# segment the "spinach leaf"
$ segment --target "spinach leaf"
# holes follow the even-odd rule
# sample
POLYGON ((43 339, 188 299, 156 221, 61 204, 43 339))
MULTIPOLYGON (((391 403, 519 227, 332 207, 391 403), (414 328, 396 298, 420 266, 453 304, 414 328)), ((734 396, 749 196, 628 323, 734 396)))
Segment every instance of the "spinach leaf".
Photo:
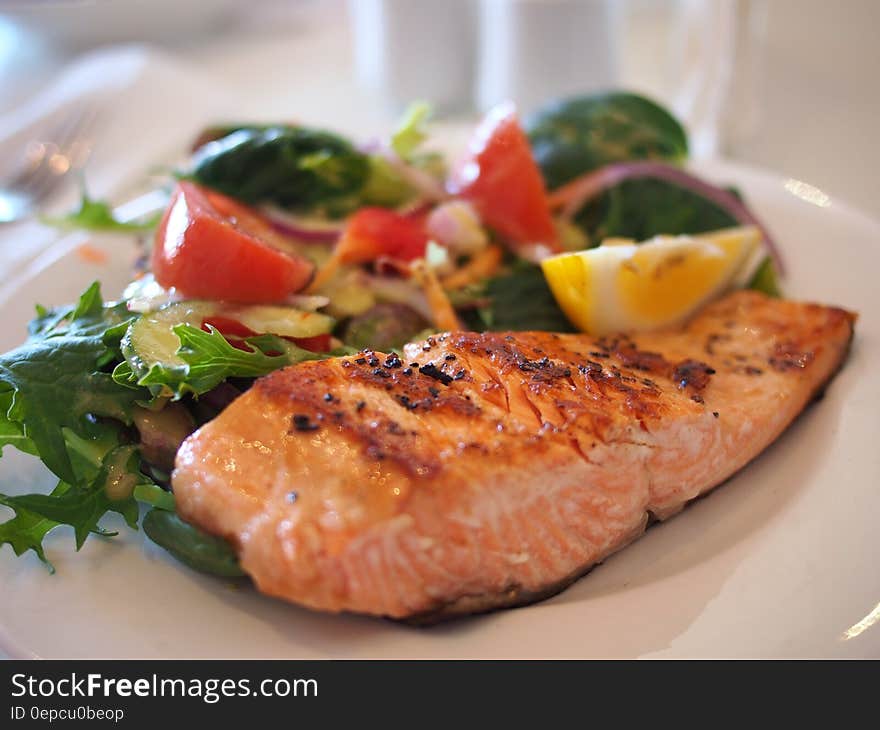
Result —
POLYGON ((737 220, 724 210, 697 194, 664 180, 646 178, 627 180, 612 188, 577 214, 575 221, 588 233, 591 241, 597 244, 607 237, 624 237, 642 241, 657 235, 695 234, 737 225, 737 220))
POLYGON ((756 290, 773 297, 781 297, 781 292, 775 267, 772 258, 768 256, 762 262, 753 276, 747 287, 749 289, 756 290))
POLYGON ((519 261, 509 271, 486 281, 477 296, 488 299, 488 304, 476 310, 460 312, 468 327, 478 330, 501 331, 529 331, 574 332, 573 328, 557 304, 540 267, 519 261))
POLYGON ((354 148, 347 140, 330 132, 298 126, 282 126, 262 127, 255 126, 238 129, 219 139, 203 144, 194 155, 192 177, 195 181, 250 204, 271 203, 283 208, 304 212, 323 211, 330 215, 341 215, 352 208, 369 175, 370 167, 367 156, 354 148))
POLYGON ((225 539, 207 533, 197 527, 185 522, 177 515, 174 495, 154 485, 138 485, 133 492, 137 500, 153 507, 145 516, 142 524, 145 534, 154 542, 166 550, 179 561, 198 571, 223 577, 238 577, 244 575, 232 546, 225 539))
POLYGON ((244 575, 232 546, 225 539, 207 533, 197 527, 183 521, 175 512, 160 508, 154 508, 145 515, 143 522, 143 530, 151 540, 165 549, 181 562, 198 571, 222 577, 239 577, 244 575))
POLYGON ((661 106, 639 95, 620 91, 556 100, 540 109, 526 120, 525 125, 535 158, 551 190, 580 175, 610 163, 642 159, 677 161, 686 158, 688 150, 686 134, 679 122, 661 106))

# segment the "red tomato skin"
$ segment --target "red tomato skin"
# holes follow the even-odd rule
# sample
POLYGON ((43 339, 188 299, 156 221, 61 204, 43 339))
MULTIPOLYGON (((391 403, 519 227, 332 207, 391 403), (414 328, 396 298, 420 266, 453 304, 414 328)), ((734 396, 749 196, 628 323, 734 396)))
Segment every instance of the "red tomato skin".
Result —
POLYGON ((205 331, 209 331, 208 326, 213 327, 226 337, 245 338, 254 336, 258 334, 237 320, 231 318, 220 316, 211 316, 203 318, 202 327, 205 331))
POLYGON ((358 210, 349 218, 342 236, 337 246, 336 253, 342 263, 367 263, 382 258, 387 258, 407 262, 424 256, 428 241, 428 236, 424 226, 424 216, 406 216, 384 208, 374 207, 366 207, 358 210))
POLYGON ((533 158, 528 140, 519 123, 515 107, 507 102, 490 111, 479 126, 471 140, 468 154, 456 168, 447 186, 451 193, 469 201, 474 205, 485 224, 496 231, 516 250, 540 244, 553 252, 561 250, 558 243, 556 229, 551 216, 543 177, 533 158))
POLYGON ((165 288, 174 288, 186 297, 248 303, 266 303, 277 302, 307 286, 314 273, 314 265, 305 259, 281 252, 261 240, 264 224, 257 214, 247 207, 216 193, 208 193, 192 182, 180 182, 157 230, 151 261, 153 273, 158 283, 165 288))
POLYGON ((311 352, 317 352, 321 353, 330 351, 332 337, 329 333, 311 337, 301 338, 289 338, 295 344, 302 348, 311 352))
MULTIPOLYGON (((214 328, 224 335, 233 347, 244 350, 251 350, 241 341, 247 338, 252 337, 258 334, 237 320, 232 318, 221 316, 212 316, 202 319, 202 329, 209 332, 209 326, 214 328)), ((331 349, 332 335, 328 333, 309 337, 296 338, 292 337, 283 337, 298 346, 311 352, 327 352, 331 349)))

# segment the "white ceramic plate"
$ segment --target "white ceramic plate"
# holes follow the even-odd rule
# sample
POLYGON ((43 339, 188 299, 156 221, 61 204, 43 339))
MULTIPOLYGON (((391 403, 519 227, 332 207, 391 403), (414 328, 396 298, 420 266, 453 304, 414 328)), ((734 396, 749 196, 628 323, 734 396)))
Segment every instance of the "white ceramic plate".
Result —
MULTIPOLYGON (((880 588, 878 520, 880 516, 880 356, 880 225, 803 184, 730 164, 700 165, 708 178, 738 185, 781 242, 791 272, 786 287, 791 296, 844 306, 860 312, 851 359, 826 393, 774 446, 729 483, 605 562, 559 596, 539 604, 428 629, 414 629, 381 620, 317 614, 193 572, 174 561, 138 533, 123 530, 121 539, 90 538, 79 554, 73 552, 71 533, 62 528, 51 534, 45 545, 59 572, 51 577, 32 555, 16 559, 9 547, 0 550, 0 646, 13 656, 94 657, 880 657, 880 588)), ((5 350, 20 342, 34 303, 57 304, 72 300, 92 279, 102 279, 107 297, 120 295, 134 252, 125 240, 105 239, 92 242, 108 255, 105 264, 94 264, 68 241, 46 254, 21 278, 0 288, 0 349, 5 350)), ((51 483, 42 467, 8 449, 0 464, 0 485, 17 493, 51 483)))

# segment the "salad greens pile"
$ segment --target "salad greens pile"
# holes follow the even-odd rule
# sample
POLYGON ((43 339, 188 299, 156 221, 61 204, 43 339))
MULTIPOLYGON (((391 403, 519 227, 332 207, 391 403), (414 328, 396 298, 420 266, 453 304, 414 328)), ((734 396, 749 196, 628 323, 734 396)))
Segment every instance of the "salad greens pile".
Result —
MULTIPOLYGON (((144 314, 130 302, 104 302, 98 283, 90 285, 74 305, 50 309, 38 307, 25 344, 0 356, 0 452, 8 445, 40 459, 59 480, 50 494, 0 495, 0 503, 14 512, 0 527, 0 545, 9 544, 17 556, 31 550, 52 570, 43 548, 44 537, 59 525, 72 528, 78 550, 90 534, 111 536, 100 522, 107 513, 117 513, 134 530, 140 524, 151 539, 193 568, 222 576, 241 575, 233 550, 225 543, 178 518, 168 474, 178 442, 165 445, 150 418, 163 414, 184 434, 210 419, 261 376, 293 363, 350 352, 360 348, 395 349, 432 326, 426 313, 402 301, 394 277, 375 277, 354 266, 328 283, 329 312, 338 322, 319 353, 283 336, 259 333, 234 339, 213 326, 183 321, 172 328, 179 344, 171 359, 144 362, 132 346, 132 333, 144 314)), ((439 154, 422 151, 428 107, 414 105, 383 148, 360 147, 333 132, 294 125, 231 125, 209 129, 200 138, 189 169, 178 176, 244 203, 332 220, 367 206, 397 209, 420 202, 420 186, 442 186, 447 167, 439 154)), ((526 120, 525 126, 534 159, 550 192, 610 165, 646 160, 676 165, 687 157, 687 136, 679 123, 659 105, 631 93, 609 93, 553 102, 526 120)), ((623 179, 584 201, 571 217, 564 240, 574 249, 597 245, 607 236, 644 240, 659 234, 697 233, 737 225, 737 216, 714 201, 664 176, 623 179)), ((538 266, 508 251, 492 272, 447 294, 461 323, 471 329, 572 331, 538 266)), ((45 221, 57 226, 135 232, 153 229, 156 219, 140 225, 117 221, 108 205, 84 195, 80 209, 66 218, 45 221)), ((773 262, 768 258, 757 270, 751 286, 776 296, 779 292, 773 262)), ((466 229, 469 224, 449 213, 446 223, 466 229)), ((312 246, 308 255, 328 256, 312 246)))
MULTIPOLYGON (((39 458, 60 480, 50 495, 0 496, 0 503, 15 510, 15 516, 0 525, 0 545, 9 543, 18 556, 30 549, 51 569, 41 543, 48 532, 59 525, 72 526, 78 550, 90 534, 111 535, 98 524, 107 511, 121 514, 130 527, 136 528, 139 514, 137 496, 150 505, 156 502, 153 492, 140 487, 168 488, 155 470, 145 469, 139 451, 139 436, 134 424, 135 412, 163 405, 155 386, 167 386, 178 399, 183 393, 202 394, 231 378, 254 378, 283 366, 315 355, 271 335, 249 339, 250 351, 235 348, 215 330, 208 332, 183 324, 176 331, 181 340, 180 356, 187 364, 172 371, 154 369, 137 379, 121 352, 121 340, 138 315, 128 311, 125 303, 104 303, 97 282, 85 291, 75 306, 55 309, 37 308, 37 316, 29 327, 30 336, 22 346, 0 356, 0 448, 9 445, 39 458)), ((150 518, 150 537, 164 546, 164 535, 173 534, 173 550, 218 556, 217 540, 192 527, 169 532, 166 516, 150 518)), ((167 510, 174 503, 166 500, 157 509, 167 510)))

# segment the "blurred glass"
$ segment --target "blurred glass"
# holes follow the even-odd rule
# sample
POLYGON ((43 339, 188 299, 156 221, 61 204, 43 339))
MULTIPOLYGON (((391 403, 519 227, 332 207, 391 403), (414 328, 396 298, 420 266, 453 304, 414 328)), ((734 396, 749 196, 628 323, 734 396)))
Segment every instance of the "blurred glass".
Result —
POLYGON ((363 85, 382 99, 397 114, 411 101, 419 99, 429 101, 439 115, 467 112, 471 109, 475 61, 476 0, 349 0, 349 11, 353 32, 356 75, 363 85))
POLYGON ((688 127, 693 157, 711 157, 724 153, 754 133, 761 118, 757 92, 764 63, 767 6, 765 0, 626 0, 621 3, 620 31, 622 40, 620 85, 645 94, 667 105, 688 127))
POLYGON ((755 130, 758 114, 755 87, 760 78, 766 0, 447 0, 348 0, 354 40, 356 73, 361 83, 397 113, 410 99, 430 99, 440 114, 480 112, 503 100, 512 99, 525 114, 552 98, 622 87, 643 93, 670 107, 689 128, 694 157, 713 156, 755 130))
POLYGON ((621 34, 617 23, 620 3, 609 0, 480 0, 477 86, 475 90, 477 107, 481 112, 504 100, 513 99, 526 115, 549 99, 604 90, 617 85, 621 34))

